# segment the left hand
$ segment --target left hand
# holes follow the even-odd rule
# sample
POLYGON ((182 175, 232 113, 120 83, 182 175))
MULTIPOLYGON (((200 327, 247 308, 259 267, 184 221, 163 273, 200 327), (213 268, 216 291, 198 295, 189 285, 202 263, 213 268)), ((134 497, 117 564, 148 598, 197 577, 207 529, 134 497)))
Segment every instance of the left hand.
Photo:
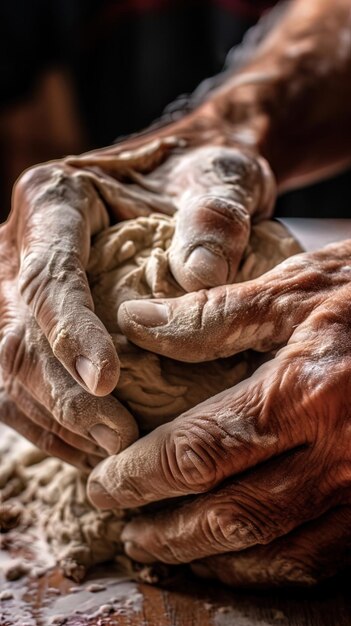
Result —
POLYGON ((163 425, 119 454, 103 461, 90 476, 90 498, 99 508, 136 507, 168 498, 201 494, 152 513, 146 513, 127 524, 123 536, 127 553, 138 561, 176 563, 207 559, 201 570, 228 582, 282 582, 316 580, 316 569, 326 573, 334 568, 316 567, 324 563, 326 554, 333 564, 337 555, 350 556, 351 464, 351 342, 350 338, 351 290, 351 240, 313 253, 296 255, 254 281, 189 294, 169 301, 126 303, 120 308, 119 321, 129 338, 143 347, 186 361, 201 361, 224 357, 246 349, 270 351, 281 347, 275 358, 261 366, 249 379, 197 406, 170 423, 163 425), (258 561, 260 565, 249 581, 248 565, 258 561))

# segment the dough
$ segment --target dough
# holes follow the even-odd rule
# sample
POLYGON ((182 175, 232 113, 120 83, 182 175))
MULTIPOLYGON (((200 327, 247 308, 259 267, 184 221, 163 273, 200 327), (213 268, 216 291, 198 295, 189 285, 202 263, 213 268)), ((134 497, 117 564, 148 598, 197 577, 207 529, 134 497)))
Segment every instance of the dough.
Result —
POLYGON ((2 531, 12 533, 12 544, 35 546, 39 544, 41 551, 43 542, 47 543, 54 559, 48 557, 45 549, 32 564, 35 572, 42 567, 50 567, 56 561, 63 570, 64 574, 78 581, 84 578, 86 571, 91 565, 109 560, 123 551, 119 539, 123 525, 123 514, 117 511, 113 512, 96 511, 88 502, 86 496, 86 478, 80 475, 77 469, 57 459, 48 457, 19 435, 0 424, 0 455, 2 460, 0 470, 0 527, 2 531), (11 525, 9 519, 15 505, 11 525))
MULTIPOLYGON (((131 299, 173 297, 186 293, 176 282, 169 270, 168 251, 174 231, 175 219, 159 213, 123 222, 102 232, 95 240, 91 253, 88 274, 97 314, 102 320, 112 337, 121 361, 121 375, 115 394, 131 411, 138 420, 141 430, 150 430, 247 377, 257 365, 257 357, 252 353, 239 354, 233 357, 194 365, 180 362, 147 352, 127 341, 121 333, 117 323, 117 312, 121 303, 131 299)), ((300 252, 301 248, 280 223, 267 220, 253 226, 250 240, 236 278, 236 283, 252 279, 267 271, 289 256, 300 252)))
MULTIPOLYGON (((245 353, 234 357, 196 365, 181 363, 146 352, 128 342, 117 326, 117 310, 121 303, 129 299, 152 297, 173 297, 184 293, 169 272, 168 261, 168 250, 174 230, 174 217, 155 214, 126 221, 102 232, 95 240, 92 247, 88 273, 97 313, 113 337, 121 362, 121 377, 114 394, 127 405, 138 419, 142 430, 149 430, 248 376, 257 363, 257 356, 253 353, 245 353)), ((43 534, 55 558, 67 575, 79 581, 91 565, 111 559, 123 551, 119 539, 123 523, 123 514, 119 512, 100 512, 93 509, 86 498, 85 479, 77 470, 54 458, 48 458, 18 435, 2 427, 0 450, 2 458, 0 474, 0 498, 3 502, 0 515, 1 528, 25 537, 28 530, 43 534)), ((289 256, 300 251, 299 246, 279 223, 266 221, 254 226, 237 278, 241 281, 256 277, 289 256)))

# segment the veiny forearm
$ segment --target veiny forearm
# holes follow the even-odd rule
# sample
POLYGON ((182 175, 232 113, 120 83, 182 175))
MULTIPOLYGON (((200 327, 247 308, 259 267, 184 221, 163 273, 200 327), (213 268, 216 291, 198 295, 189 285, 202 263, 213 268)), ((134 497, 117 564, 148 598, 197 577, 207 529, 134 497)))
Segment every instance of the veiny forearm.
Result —
POLYGON ((202 111, 213 118, 224 120, 233 141, 243 142, 256 148, 267 158, 276 176, 279 188, 291 187, 333 172, 351 162, 351 8, 349 0, 292 0, 270 33, 258 47, 247 64, 229 78, 202 107, 202 111))

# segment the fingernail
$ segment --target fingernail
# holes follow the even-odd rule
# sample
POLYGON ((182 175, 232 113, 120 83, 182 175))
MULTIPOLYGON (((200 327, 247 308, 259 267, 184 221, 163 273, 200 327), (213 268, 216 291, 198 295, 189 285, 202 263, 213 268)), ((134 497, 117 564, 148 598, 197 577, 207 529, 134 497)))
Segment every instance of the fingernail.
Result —
POLYGON ((99 377, 99 373, 97 369, 90 360, 83 356, 79 356, 76 360, 76 369, 79 375, 82 379, 88 388, 94 393, 96 389, 98 382, 99 377))
POLYGON ((156 327, 164 325, 168 323, 168 311, 166 305, 161 303, 140 301, 128 302, 128 304, 124 304, 124 309, 128 315, 138 324, 148 327, 156 327))
POLYGON ((138 544, 133 541, 128 540, 124 544, 124 549, 127 555, 131 558, 136 561, 140 561, 142 563, 152 563, 156 561, 156 558, 146 551, 138 544))
POLYGON ((94 506, 101 509, 112 509, 116 508, 116 502, 108 492, 96 481, 89 481, 88 486, 88 495, 90 499, 94 506))
POLYGON ((201 281, 204 287, 211 287, 226 284, 229 272, 228 262, 224 257, 202 246, 197 246, 190 254, 186 262, 186 269, 191 271, 193 275, 201 281))
POLYGON ((95 424, 90 430, 90 434, 100 446, 104 448, 111 455, 117 454, 121 448, 121 440, 119 434, 114 431, 110 428, 103 424, 95 424))

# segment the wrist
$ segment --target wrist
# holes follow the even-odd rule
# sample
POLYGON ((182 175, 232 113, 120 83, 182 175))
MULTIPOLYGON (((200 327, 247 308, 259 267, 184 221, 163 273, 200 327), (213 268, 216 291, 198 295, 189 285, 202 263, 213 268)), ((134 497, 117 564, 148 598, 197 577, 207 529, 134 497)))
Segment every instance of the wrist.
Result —
POLYGON ((311 2, 311 6, 297 0, 287 18, 267 39, 261 46, 260 50, 245 67, 233 73, 211 97, 205 107, 225 130, 227 140, 246 145, 267 159, 275 175, 279 189, 300 185, 333 173, 350 163, 351 119, 350 104, 351 98, 351 88, 349 79, 351 64, 351 46, 342 46, 343 36, 350 32, 351 18, 349 3, 344 0, 338 0, 333 10, 326 1, 311 2), (329 19, 332 10, 333 20, 329 19))

